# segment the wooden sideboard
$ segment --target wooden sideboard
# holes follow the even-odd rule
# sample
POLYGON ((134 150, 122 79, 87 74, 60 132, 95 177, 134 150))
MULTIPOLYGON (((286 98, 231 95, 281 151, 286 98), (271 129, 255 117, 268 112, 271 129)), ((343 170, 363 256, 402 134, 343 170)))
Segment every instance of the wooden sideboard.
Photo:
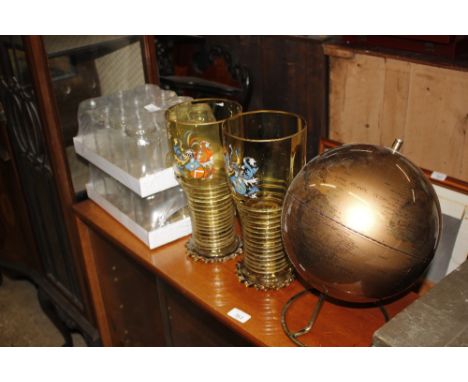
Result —
MULTIPOLYGON (((111 346, 294 346, 282 330, 280 319, 282 307, 290 297, 305 288, 298 280, 286 288, 276 291, 263 292, 248 288, 239 282, 235 273, 236 260, 218 264, 206 264, 192 261, 186 257, 184 245, 187 237, 151 251, 95 203, 89 200, 74 205, 88 281, 96 313, 96 318, 103 345, 111 346), (232 308, 237 308, 250 315, 251 319, 243 324, 226 315, 232 308)), ((377 307, 362 308, 341 306, 326 301, 312 332, 302 338, 305 343, 312 346, 371 346, 374 331, 384 324, 383 316, 377 307)), ((313 293, 294 303, 286 318, 291 329, 296 330, 305 325, 318 298, 313 293)), ((391 317, 415 300, 417 295, 412 292, 386 306, 391 317)))

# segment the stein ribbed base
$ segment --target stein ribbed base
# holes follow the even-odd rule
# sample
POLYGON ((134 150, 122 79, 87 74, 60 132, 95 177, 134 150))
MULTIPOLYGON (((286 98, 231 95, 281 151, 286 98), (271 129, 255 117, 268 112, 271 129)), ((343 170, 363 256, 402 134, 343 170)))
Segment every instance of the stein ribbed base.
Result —
POLYGON ((180 177, 179 181, 186 195, 192 224, 192 237, 186 245, 188 256, 197 261, 210 262, 222 262, 230 259, 238 255, 241 250, 241 241, 235 233, 234 228, 235 210, 227 183, 225 179, 220 177, 210 180, 191 180, 189 183, 180 177))
POLYGON ((248 286, 252 286, 258 289, 264 290, 271 289, 278 289, 289 285, 294 279, 294 274, 293 269, 284 251, 281 236, 281 223, 282 199, 278 199, 273 197, 264 197, 245 201, 237 201, 237 207, 241 218, 243 235, 244 257, 242 261, 237 264, 237 274, 241 282, 248 286))

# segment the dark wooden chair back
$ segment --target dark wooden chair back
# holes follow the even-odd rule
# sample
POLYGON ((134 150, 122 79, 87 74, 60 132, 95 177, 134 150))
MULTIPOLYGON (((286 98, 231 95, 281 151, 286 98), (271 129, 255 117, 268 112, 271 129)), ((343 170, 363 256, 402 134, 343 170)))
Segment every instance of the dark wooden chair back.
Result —
MULTIPOLYGON (((160 68, 160 83, 162 88, 176 91, 178 95, 184 95, 196 98, 217 97, 231 99, 239 102, 246 111, 250 100, 252 82, 249 71, 246 67, 239 64, 234 64, 230 53, 223 46, 217 45, 207 49, 204 47, 194 53, 190 59, 190 62, 185 66, 176 65, 172 68, 160 68)), ((172 62, 166 58, 160 57, 159 62, 172 62)), ((168 50, 158 46, 158 52, 168 52, 168 50)))

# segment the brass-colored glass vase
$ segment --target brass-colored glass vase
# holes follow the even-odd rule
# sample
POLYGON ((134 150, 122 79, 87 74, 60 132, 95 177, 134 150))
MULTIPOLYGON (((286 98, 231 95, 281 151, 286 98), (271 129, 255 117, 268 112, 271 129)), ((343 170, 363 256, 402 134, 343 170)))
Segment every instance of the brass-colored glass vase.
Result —
POLYGON ((224 165, 223 150, 221 139, 221 128, 227 119, 238 114, 242 111, 241 105, 236 102, 220 99, 198 99, 175 105, 168 109, 166 113, 169 140, 176 176, 186 195, 192 224, 192 236, 186 246, 188 255, 195 260, 210 262, 224 261, 234 257, 240 252, 241 242, 234 229, 235 215, 235 210, 228 186, 224 165))
POLYGON ((281 236, 281 215, 284 196, 290 183, 306 162, 306 123, 299 115, 276 111, 258 111, 241 114, 228 120, 223 129, 223 142, 225 153, 225 163, 230 187, 239 215, 243 232, 244 257, 237 265, 237 273, 241 282, 261 290, 276 289, 289 285, 294 278, 293 269, 284 251, 281 236))

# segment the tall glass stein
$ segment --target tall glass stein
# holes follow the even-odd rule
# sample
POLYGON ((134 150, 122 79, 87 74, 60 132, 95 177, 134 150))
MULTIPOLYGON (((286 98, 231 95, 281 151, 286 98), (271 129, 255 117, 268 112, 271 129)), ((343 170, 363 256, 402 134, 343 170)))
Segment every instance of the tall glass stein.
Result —
POLYGON ((221 129, 226 120, 242 112, 242 106, 236 102, 222 99, 199 99, 178 104, 169 108, 166 113, 170 151, 172 155, 174 168, 178 180, 186 195, 192 223, 192 236, 186 246, 188 255, 195 260, 210 262, 224 261, 234 257, 240 252, 241 241, 234 231, 235 210, 230 193, 224 168, 223 149, 221 141, 221 129))
POLYGON ((229 184, 239 215, 243 232, 244 257, 238 264, 237 271, 240 281, 249 286, 264 290, 269 289, 277 289, 288 285, 294 278, 293 269, 284 251, 281 234, 281 216, 283 200, 290 183, 306 162, 306 124, 303 118, 294 114, 276 111, 258 111, 240 114, 226 121, 223 130, 226 169, 229 179, 229 184))

